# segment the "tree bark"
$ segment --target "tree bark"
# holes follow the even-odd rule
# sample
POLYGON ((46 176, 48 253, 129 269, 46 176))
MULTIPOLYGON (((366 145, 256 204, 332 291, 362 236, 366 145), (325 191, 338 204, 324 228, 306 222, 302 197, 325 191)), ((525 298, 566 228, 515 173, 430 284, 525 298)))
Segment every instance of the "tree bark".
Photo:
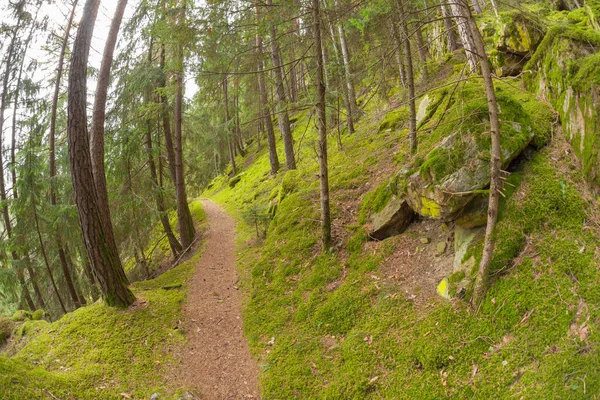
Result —
POLYGON ((447 41, 447 47, 449 52, 453 52, 459 49, 458 43, 454 26, 452 22, 451 13, 448 8, 448 5, 446 4, 446 0, 440 0, 441 11, 443 19, 447 41))
MULTIPOLYGON (((174 186, 176 182, 175 153, 171 128, 171 124, 168 109, 168 99, 164 91, 160 96, 162 107, 162 115, 163 131, 165 139, 165 145, 170 174, 174 186)), ((161 78, 160 86, 162 89, 166 88, 166 83, 167 81, 165 71, 165 45, 162 43, 160 59, 160 68, 163 74, 161 78)))
POLYGON ((395 50, 396 62, 398 67, 400 82, 403 87, 407 87, 406 72, 404 64, 402 59, 403 43, 401 39, 395 22, 391 20, 391 31, 395 44, 395 50))
POLYGON ((256 38, 257 66, 257 71, 260 96, 260 100, 262 104, 262 115, 267 134, 267 140, 269 148, 269 156, 270 160, 271 174, 276 175, 280 166, 277 153, 275 136, 270 113, 268 97, 264 75, 263 53, 262 46, 263 48, 262 38, 259 31, 260 19, 260 13, 258 4, 256 2, 255 7, 255 11, 257 27, 256 38))
POLYGON ((455 18, 459 33, 466 55, 470 67, 470 71, 473 72, 477 71, 479 59, 473 38, 469 26, 469 20, 470 10, 467 3, 466 5, 462 0, 454 0, 449 3, 454 18, 455 18))
MULTIPOLYGON (((155 164, 154 160, 152 140, 152 120, 148 117, 146 121, 145 146, 146 148, 151 179, 153 187, 155 201, 160 220, 168 240, 173 257, 177 257, 181 253, 182 247, 174 234, 169 220, 162 193, 162 189, 159 183, 155 164)), ((146 93, 146 103, 149 103, 151 98, 150 89, 149 87, 146 93)), ((148 55, 149 62, 152 62, 152 43, 151 43, 148 55)))
MULTIPOLYGON (((358 110, 356 98, 355 90, 353 82, 353 77, 350 59, 350 55, 348 47, 344 28, 342 22, 339 22, 337 27, 341 50, 344 69, 345 77, 348 93, 348 98, 353 118, 358 114, 358 110)), ((334 3, 339 12, 339 0, 334 0, 334 3)))
POLYGON ((321 22, 320 0, 312 0, 313 31, 314 45, 314 54, 316 61, 316 76, 315 80, 317 96, 316 108, 318 120, 317 124, 319 135, 318 151, 319 165, 320 192, 322 235, 322 251, 328 251, 331 245, 331 229, 330 206, 328 176, 327 143, 326 107, 325 98, 324 69, 322 55, 321 22))
MULTIPOLYGON (((271 56, 274 69, 277 103, 277 118, 283 141, 286 160, 286 166, 288 170, 296 169, 296 164, 293 143, 293 138, 290 125, 289 117, 287 109, 288 105, 283 78, 284 74, 284 68, 280 50, 275 22, 270 22, 271 42, 271 56)), ((272 9, 273 4, 271 0, 266 0, 266 4, 272 9)))
POLYGON ((235 162, 234 150, 232 142, 232 137, 230 130, 230 116, 229 112, 228 91, 228 80, 227 75, 224 76, 222 84, 224 100, 225 116, 225 134, 227 142, 228 150, 230 161, 232 168, 232 174, 233 176, 237 175, 237 170, 235 162))
POLYGON ((123 269, 116 246, 108 240, 108 236, 99 207, 97 193, 94 183, 86 119, 86 97, 87 65, 92 36, 99 5, 99 0, 87 0, 84 9, 73 48, 69 78, 68 111, 68 147, 74 196, 78 211, 80 225, 87 252, 105 301, 112 306, 127 307, 136 299, 128 287, 128 281, 123 269))
POLYGON ((92 124, 90 138, 90 148, 92 169, 97 196, 99 209, 105 229, 106 239, 117 248, 112 227, 104 164, 104 130, 107 96, 114 51, 116 44, 120 27, 127 2, 127 0, 119 0, 110 28, 105 46, 98 78, 93 110, 92 124))
POLYGON ((500 130, 499 113, 492 76, 482 37, 478 27, 470 11, 466 15, 467 21, 480 62, 481 71, 488 104, 490 123, 491 149, 490 172, 490 187, 488 213, 484 247, 476 282, 473 300, 473 303, 477 309, 485 295, 489 273, 490 265, 495 245, 493 238, 497 217, 499 205, 499 195, 501 188, 500 176, 501 160, 500 130))
POLYGON ((37 302, 38 306, 40 306, 36 308, 46 310, 47 308, 45 301, 44 301, 42 293, 39 286, 37 282, 37 275, 33 269, 31 265, 31 260, 27 256, 25 260, 27 264, 26 268, 28 272, 31 284, 32 285, 37 302))
MULTIPOLYGON (((55 183, 56 175, 55 149, 56 125, 58 102, 60 91, 60 86, 64 65, 64 59, 69 39, 70 32, 77 4, 77 0, 73 3, 71 12, 66 26, 60 51, 55 83, 51 109, 49 140, 49 164, 50 186, 50 199, 52 207, 57 205, 57 200, 55 183)), ((61 233, 57 231, 55 234, 57 248, 62 269, 69 292, 77 309, 82 305, 78 298, 74 284, 67 261, 67 258, 62 243, 61 233)))
MULTIPOLYGON (((16 269, 17 278, 21 286, 21 294, 30 310, 35 312, 36 308, 30 293, 27 287, 27 284, 22 270, 18 267, 16 269)), ((43 303, 43 298, 42 301, 43 303)))
MULTIPOLYGON (((353 108, 350 101, 349 92, 346 80, 344 78, 344 84, 342 84, 342 92, 344 100, 344 104, 346 109, 346 121, 349 134, 355 133, 353 108)), ((338 65, 343 68, 343 63, 341 53, 338 48, 336 36, 333 23, 330 17, 327 20, 330 34, 332 39, 332 43, 336 59, 338 65)), ((327 1, 323 0, 325 5, 327 5, 327 1)))
MULTIPOLYGON (((52 269, 49 262, 46 251, 43 239, 41 234, 39 222, 37 214, 37 207, 35 199, 35 195, 32 191, 31 196, 34 220, 40 247, 44 262, 53 288, 62 310, 66 315, 67 311, 53 276, 52 269)), ((78 301, 76 298, 76 306, 78 306, 78 301)))
MULTIPOLYGON (((175 160, 176 182, 177 211, 181 243, 184 249, 188 248, 192 243, 194 239, 195 233, 194 225, 188 203, 185 180, 183 159, 182 136, 183 96, 184 52, 182 43, 177 43, 177 57, 178 69, 176 72, 176 87, 175 110, 175 160)), ((184 0, 181 9, 180 19, 179 24, 185 24, 185 11, 186 5, 184 0)))
POLYGON ((400 26, 402 31, 403 37, 404 56, 406 63, 406 73, 408 92, 408 98, 410 115, 409 120, 409 132, 411 153, 415 153, 417 149, 416 124, 416 106, 415 87, 410 39, 408 30, 407 19, 408 15, 404 12, 403 1, 401 0, 396 0, 396 4, 399 12, 400 26))

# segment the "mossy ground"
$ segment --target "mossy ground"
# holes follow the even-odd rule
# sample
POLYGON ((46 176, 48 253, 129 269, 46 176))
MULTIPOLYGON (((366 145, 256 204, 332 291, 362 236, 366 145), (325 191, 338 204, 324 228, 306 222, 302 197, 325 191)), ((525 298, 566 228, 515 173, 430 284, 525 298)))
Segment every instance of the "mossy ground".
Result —
MULTIPOLYGON (((249 294, 244 314, 245 329, 252 351, 260 360, 263 398, 388 398, 417 399, 462 398, 587 398, 600 390, 600 356, 598 348, 598 292, 597 245, 599 235, 588 214, 597 206, 582 197, 583 175, 549 147, 542 147, 549 139, 554 115, 550 108, 541 104, 514 79, 500 80, 498 92, 507 117, 513 116, 512 109, 524 110, 535 136, 534 145, 540 149, 509 182, 515 184, 514 194, 504 201, 496 234, 497 248, 493 261, 493 283, 479 313, 475 314, 461 301, 450 303, 440 299, 420 308, 398 293, 398 288, 377 270, 394 248, 392 239, 375 250, 363 251, 367 236, 362 225, 373 212, 379 211, 401 183, 374 179, 378 171, 390 170, 389 159, 397 169, 408 163, 420 168, 430 150, 453 130, 439 127, 439 119, 460 102, 460 89, 455 96, 435 94, 426 119, 420 126, 418 155, 409 156, 405 129, 379 130, 381 120, 368 117, 376 114, 377 105, 367 110, 354 135, 343 135, 341 149, 330 141, 330 159, 334 247, 321 252, 319 241, 319 203, 314 123, 308 114, 300 114, 294 134, 299 158, 296 189, 280 201, 265 240, 255 239, 253 229, 241 221, 238 225, 239 270, 249 294)), ((225 176, 218 177, 204 194, 225 205, 233 215, 240 215, 246 208, 267 204, 280 185, 283 174, 270 175, 266 149, 256 154, 235 189, 229 187, 225 176)), ((473 110, 476 116, 485 110, 473 110)))
MULTIPOLYGON (((189 260, 154 279, 133 284, 132 289, 140 304, 128 310, 121 310, 109 307, 100 302, 79 309, 50 324, 45 321, 25 321, 15 332, 15 342, 10 350, 12 357, 0 356, 0 397, 4 400, 45 399, 49 397, 48 392, 59 398, 102 399, 123 399, 125 394, 134 398, 148 398, 155 391, 167 396, 177 392, 161 377, 173 361, 168 348, 179 345, 185 340, 178 327, 181 305, 185 298, 185 282, 191 276, 200 255, 199 251, 189 260)), ((200 202, 196 201, 190 205, 193 216, 201 223, 205 217, 200 202)))

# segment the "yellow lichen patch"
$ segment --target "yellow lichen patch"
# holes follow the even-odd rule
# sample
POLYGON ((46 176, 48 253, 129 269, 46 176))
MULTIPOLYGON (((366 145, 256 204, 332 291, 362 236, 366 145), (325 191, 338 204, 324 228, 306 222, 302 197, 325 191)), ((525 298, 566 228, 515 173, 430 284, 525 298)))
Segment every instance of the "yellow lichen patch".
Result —
POLYGON ((445 278, 438 284, 437 288, 437 292, 439 296, 449 299, 449 289, 448 280, 449 279, 445 278))
POLYGON ((430 216, 434 218, 439 218, 440 216, 440 205, 433 201, 423 196, 421 198, 422 209, 421 207, 421 214, 425 216, 430 216))

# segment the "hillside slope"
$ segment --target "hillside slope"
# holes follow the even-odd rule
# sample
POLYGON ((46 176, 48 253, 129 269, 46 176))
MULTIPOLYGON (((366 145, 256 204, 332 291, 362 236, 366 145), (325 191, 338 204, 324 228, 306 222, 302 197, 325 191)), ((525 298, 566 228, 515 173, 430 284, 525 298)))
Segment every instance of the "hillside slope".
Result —
MULTIPOLYGON (((406 170, 441 176, 460 169, 467 161, 460 148, 450 146, 442 153, 436 147, 456 132, 474 136, 478 145, 486 140, 485 100, 477 80, 451 86, 464 69, 460 58, 450 57, 436 69, 438 79, 431 86, 449 87, 432 91, 420 123, 418 154, 409 155, 406 125, 407 113, 398 97, 382 103, 366 94, 362 99, 365 112, 354 135, 330 136, 330 161, 334 247, 323 252, 319 244, 318 186, 314 120, 307 111, 296 116, 294 134, 299 150, 299 170, 270 175, 266 149, 237 161, 246 168, 236 177, 219 176, 204 194, 223 204, 245 224, 239 224, 239 267, 251 292, 245 314, 245 329, 252 349, 262 365, 261 381, 264 398, 592 398, 600 393, 599 315, 598 264, 600 235, 597 200, 588 188, 584 171, 548 104, 527 90, 520 77, 498 79, 496 88, 504 118, 503 140, 509 145, 529 126, 530 145, 510 166, 496 234, 497 246, 492 263, 492 285, 478 314, 459 299, 449 301, 434 295, 439 277, 460 280, 453 272, 455 222, 428 221, 426 210, 406 232, 380 242, 369 242, 369 216, 382 210, 393 196, 404 194, 406 170), (261 226, 265 226, 266 238, 261 239, 261 226)), ((476 261, 481 254, 482 238, 477 235, 459 263, 473 256, 476 261)))

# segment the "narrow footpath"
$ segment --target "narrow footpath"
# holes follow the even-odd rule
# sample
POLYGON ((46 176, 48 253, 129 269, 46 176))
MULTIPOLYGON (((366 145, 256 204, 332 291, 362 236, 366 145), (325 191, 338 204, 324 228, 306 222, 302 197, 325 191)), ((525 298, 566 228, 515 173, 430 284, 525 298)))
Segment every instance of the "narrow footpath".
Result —
POLYGON ((237 280, 235 250, 235 222, 219 205, 207 200, 202 200, 209 228, 201 257, 194 276, 188 283, 189 287, 188 298, 183 308, 184 318, 183 325, 188 342, 181 353, 181 364, 176 373, 176 377, 182 385, 194 389, 201 399, 215 400, 234 399, 259 399, 258 382, 258 366, 250 351, 242 329, 242 295, 237 289, 237 280))

